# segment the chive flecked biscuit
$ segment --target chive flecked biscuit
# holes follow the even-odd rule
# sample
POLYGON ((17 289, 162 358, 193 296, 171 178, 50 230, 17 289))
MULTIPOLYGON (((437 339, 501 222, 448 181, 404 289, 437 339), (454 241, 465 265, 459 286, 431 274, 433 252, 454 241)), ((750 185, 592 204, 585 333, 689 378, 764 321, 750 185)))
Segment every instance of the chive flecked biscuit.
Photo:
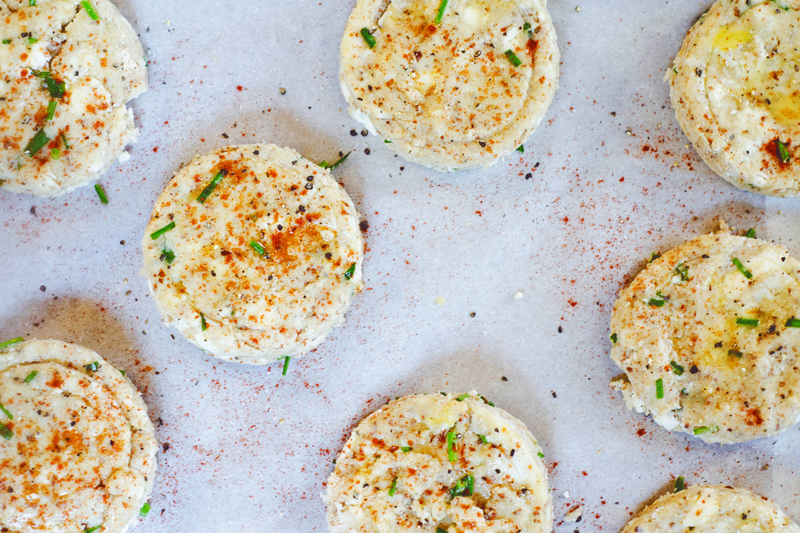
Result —
POLYGON ((720 176, 739 188, 771 196, 795 197, 800 194, 800 63, 795 45, 800 39, 800 0, 718 0, 698 21, 691 30, 667 74, 671 87, 671 100, 681 127, 703 160, 720 176))
POLYGON ((342 39, 340 57, 340 83, 351 116, 406 159, 442 171, 450 171, 489 166, 519 147, 539 125, 553 98, 558 83, 559 57, 555 31, 544 0, 358 0, 351 14, 342 39))
POLYGON ((372 533, 376 531, 435 533, 440 530, 450 533, 495 531, 502 532, 549 533, 553 525, 553 510, 541 448, 524 424, 476 393, 460 394, 433 393, 408 396, 391 402, 369 416, 356 427, 336 461, 324 495, 329 527, 332 533, 372 533))
POLYGON ((0 3, 0 40, 0 74, 4 83, 0 83, 0 188, 13 192, 49 197, 61 195, 86 184, 100 176, 120 157, 125 158, 124 148, 139 138, 132 112, 125 104, 147 89, 147 69, 142 47, 134 30, 109 0, 9 0, 0 3))
POLYGON ((695 485, 679 492, 663 496, 653 503, 627 524, 621 533, 669 533, 690 531, 694 533, 800 533, 800 527, 788 518, 774 502, 746 490, 720 486, 695 485))
POLYGON ((344 321, 344 315, 356 293, 363 289, 361 265, 365 247, 359 226, 359 216, 347 193, 332 177, 330 171, 312 163, 293 150, 260 144, 223 148, 198 157, 178 172, 158 199, 143 239, 144 269, 154 299, 164 320, 178 329, 192 343, 221 359, 248 364, 265 364, 281 358, 302 355, 320 344, 330 331, 344 321))
POLYGON ((665 254, 648 265, 620 295, 614 307, 611 322, 611 358, 626 374, 626 378, 613 382, 613 386, 622 391, 628 407, 638 412, 651 415, 656 422, 668 430, 692 434, 707 442, 726 443, 742 442, 775 434, 788 429, 800 420, 800 265, 785 248, 760 240, 721 232, 695 238, 665 254))
POLYGON ((147 501, 152 490, 157 466, 156 457, 158 446, 146 407, 135 387, 124 374, 91 350, 75 345, 53 340, 33 340, 13 344, 0 350, 0 503, 0 530, 30 533, 37 531, 64 533, 80 533, 97 530, 106 533, 123 533, 149 509, 147 501))

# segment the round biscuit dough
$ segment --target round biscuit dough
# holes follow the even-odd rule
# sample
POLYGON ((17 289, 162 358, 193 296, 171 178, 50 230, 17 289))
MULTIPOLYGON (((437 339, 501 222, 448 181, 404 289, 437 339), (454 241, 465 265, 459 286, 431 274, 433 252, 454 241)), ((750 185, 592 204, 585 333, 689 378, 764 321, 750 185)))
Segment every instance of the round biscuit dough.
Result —
POLYGON ((144 270, 154 300, 165 322, 174 326, 191 342, 222 360, 251 364, 266 364, 281 358, 302 355, 319 345, 333 328, 343 323, 346 311, 356 293, 363 289, 361 266, 365 247, 359 226, 359 216, 349 196, 329 172, 290 149, 262 144, 222 148, 198 157, 178 172, 158 199, 143 238, 144 270), (211 181, 222 172, 224 176, 203 204, 198 199, 211 181), (151 234, 173 222, 176 226, 154 240, 151 234))
POLYGON ((784 248, 753 238, 742 237, 722 232, 695 238, 665 254, 648 265, 620 295, 614 307, 611 322, 612 341, 611 358, 628 376, 612 384, 621 390, 629 408, 652 416, 657 423, 669 430, 693 434, 708 442, 725 443, 742 442, 776 434, 789 428, 800 420, 800 326, 800 289, 800 265, 784 248), (738 260, 745 274, 733 261, 738 260))
POLYGON ((0 439, 0 522, 6 531, 20 532, 81 533, 99 526, 102 533, 122 533, 139 520, 140 511, 152 491, 157 465, 156 457, 158 446, 146 407, 135 387, 127 377, 97 354, 83 347, 54 340, 33 340, 12 345, 0 353, 0 402, 13 418, 0 411, 0 422, 10 430, 11 437, 0 439))
POLYGON ((741 189, 772 196, 793 197, 800 195, 800 64, 795 43, 800 41, 800 0, 718 0, 697 22, 688 34, 667 75, 671 88, 670 94, 679 124, 702 158, 718 175, 741 189))
POLYGON ((142 47, 134 30, 109 0, 92 0, 91 4, 99 20, 93 20, 79 0, 38 0, 33 7, 28 1, 0 2, 0 15, 6 22, 0 29, 0 38, 5 42, 0 47, 0 189, 46 197, 60 196, 92 181, 101 175, 119 158, 126 158, 125 147, 139 138, 132 111, 125 104, 147 89, 147 65, 142 47), (64 83, 63 97, 48 88, 48 81, 54 86, 58 83, 64 83), (33 140, 45 134, 46 140, 38 150, 30 145, 33 140), (56 105, 50 118, 50 105, 56 105))
POLYGON ((372 533, 376 531, 435 533, 438 527, 446 531, 549 533, 553 525, 553 510, 541 448, 522 422, 489 403, 475 392, 459 395, 440 393, 412 395, 391 402, 369 416, 358 425, 337 458, 334 472, 330 475, 323 498, 326 505, 329 528, 332 533, 372 533), (465 488, 467 474, 473 477, 473 494, 469 495, 469 489, 451 494, 461 480, 465 488), (451 463, 447 434, 454 433, 451 463))
POLYGON ((800 533, 800 527, 788 518, 774 502, 743 489, 735 489, 730 487, 703 485, 693 485, 680 492, 665 495, 649 506, 625 526, 621 533, 683 533, 687 531, 694 533, 800 533))
POLYGON ((358 0, 350 16, 342 39, 340 57, 340 84, 352 117, 386 141, 387 146, 409 160, 444 172, 490 166, 522 145, 541 122, 553 98, 558 82, 559 56, 554 28, 544 0, 449 0, 440 25, 435 23, 440 0, 358 0), (361 33, 362 28, 369 29, 376 44, 371 50, 361 33), (512 51, 520 64, 516 67, 506 54, 512 51))

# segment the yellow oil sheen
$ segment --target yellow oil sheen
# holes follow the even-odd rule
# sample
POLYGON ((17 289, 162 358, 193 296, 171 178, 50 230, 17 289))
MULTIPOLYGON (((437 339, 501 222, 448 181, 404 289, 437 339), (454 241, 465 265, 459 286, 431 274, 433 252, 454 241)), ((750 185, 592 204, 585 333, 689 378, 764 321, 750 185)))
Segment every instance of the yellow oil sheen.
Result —
POLYGON ((752 33, 748 30, 732 28, 731 26, 726 26, 719 31, 714 37, 712 43, 714 48, 725 51, 733 49, 752 40, 752 33))

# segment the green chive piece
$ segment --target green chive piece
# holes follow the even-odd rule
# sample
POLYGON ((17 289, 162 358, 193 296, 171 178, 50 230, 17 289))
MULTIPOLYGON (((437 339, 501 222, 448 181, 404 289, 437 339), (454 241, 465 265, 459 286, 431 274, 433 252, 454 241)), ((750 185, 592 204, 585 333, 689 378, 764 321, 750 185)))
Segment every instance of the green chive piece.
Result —
POLYGON ((262 257, 266 256, 268 257, 267 253, 264 247, 264 246, 254 239, 252 239, 248 245, 262 257))
POLYGON ((95 184, 94 188, 95 188, 97 194, 102 204, 105 205, 109 203, 108 197, 107 196, 101 184, 95 184))
POLYGON ((84 533, 92 533, 99 529, 103 526, 101 525, 100 525, 90 528, 86 528, 84 531, 84 533))
POLYGON ((66 136, 62 131, 61 136, 62 140, 64 144, 65 150, 69 150, 70 148, 70 146, 67 140, 67 138, 66 136))
POLYGON ((509 60, 515 67, 519 67, 522 63, 521 61, 513 51, 509 49, 505 53, 506 56, 509 60))
POLYGON ((495 404, 482 395, 479 395, 479 396, 484 402, 485 403, 493 407, 495 407, 495 404))
POLYGON ((85 370, 92 372, 96 372, 98 371, 103 367, 96 361, 93 362, 84 366, 85 370))
POLYGON ((175 228, 176 226, 175 222, 173 221, 169 223, 169 224, 154 232, 150 235, 152 240, 155 240, 167 232, 175 228))
POLYGON ((679 376, 683 374, 685 370, 683 366, 679 364, 674 361, 670 361, 670 366, 672 367, 674 374, 675 374, 679 376))
POLYGON ((748 279, 751 279, 753 276, 751 272, 745 268, 739 259, 734 257, 732 260, 733 265, 748 279))
POLYGON ((482 443, 487 444, 488 442, 485 436, 480 434, 477 435, 482 443))
POLYGON ((13 433, 11 429, 9 427, 2 423, 0 423, 0 436, 7 440, 11 440, 13 437, 13 433))
POLYGON ((319 164, 320 167, 332 170, 342 164, 349 156, 352 152, 352 149, 333 164, 329 164, 325 161, 319 164))
POLYGON ((442 21, 444 14, 448 4, 448 0, 441 0, 438 9, 437 14, 434 21, 436 25, 440 25, 442 21))
POLYGON ((464 475, 464 477, 457 481, 455 485, 451 488, 450 492, 451 498, 458 496, 472 496, 474 493, 474 477, 470 474, 464 475))
POLYGON ((773 3, 783 10, 786 11, 790 10, 788 9, 790 8, 781 4, 776 0, 768 0, 773 3))
POLYGON ((750 238, 756 238, 756 230, 753 228, 751 228, 746 232, 745 237, 750 238))
POLYGON ((698 435, 708 433, 715 433, 719 430, 717 426, 711 425, 713 426, 702 426, 694 428, 693 433, 694 435, 698 435))
POLYGON ((662 307, 664 306, 666 301, 663 299, 656 298, 652 298, 647 301, 648 305, 658 307, 662 307))
POLYGON ((676 266, 674 273, 680 277, 681 281, 684 282, 689 281, 689 270, 687 265, 681 263, 676 266))
POLYGON ((147 501, 142 507, 140 510, 139 515, 141 517, 146 517, 150 511, 151 507, 149 503, 147 501))
POLYGON ((123 376, 126 376, 126 371, 121 369, 118 369, 123 376))
POLYGON ((45 129, 40 129, 34 136, 24 149, 23 153, 28 156, 31 157, 35 156, 43 147, 49 143, 51 139, 47 135, 44 130, 45 129))
POLYGON ((653 262, 657 259, 661 257, 661 254, 657 252, 652 252, 651 255, 649 262, 653 262))
POLYGON ((448 459, 450 463, 455 463, 457 459, 457 454, 454 449, 456 436, 456 431, 453 429, 446 434, 448 459))
POLYGON ((18 337, 13 339, 0 343, 0 350, 3 350, 13 345, 24 341, 24 337, 18 337))
POLYGON ((729 349, 728 351, 728 355, 733 357, 740 358, 743 356, 743 353, 740 351, 732 349, 729 349))
POLYGON ((393 480, 392 484, 388 492, 389 496, 392 497, 394 496, 397 490, 397 479, 396 476, 393 480))
POLYGON ((520 145, 516 150, 519 152, 524 153, 524 145, 520 145))
POLYGON ((282 374, 284 377, 287 373, 288 369, 291 358, 291 356, 286 356, 285 358, 282 374))
POLYGON ((82 0, 81 4, 84 8, 91 19, 96 21, 99 20, 99 16, 95 10, 93 6, 89 0, 82 0))
POLYGON ((33 37, 28 37, 27 40, 28 45, 31 46, 39 42, 39 39, 37 39, 33 37))
POLYGON ((442 528, 437 528, 436 531, 436 533, 448 533, 448 531, 442 528))
POLYGON ((47 88, 52 98, 58 99, 64 96, 65 92, 65 82, 61 81, 61 82, 56 81, 52 76, 51 73, 47 72, 44 81, 47 88))
POLYGON ((48 113, 46 119, 48 121, 53 119, 57 104, 56 100, 51 100, 48 105, 48 113))
POLYGON ((36 0, 29 0, 29 6, 36 6, 37 4, 36 5, 36 0))
POLYGON ((163 250, 162 248, 162 259, 164 259, 169 263, 170 263, 174 260, 175 256, 174 252, 168 249, 164 248, 163 250))
POLYGON ((6 415, 8 419, 13 420, 13 416, 12 413, 9 412, 1 402, 0 404, 0 411, 1 411, 6 415))
POLYGON ((368 29, 365 27, 360 30, 360 32, 363 38, 371 50, 376 46, 376 41, 368 29))
POLYGON ((404 452, 402 453, 407 453, 411 451, 412 451, 412 447, 407 446, 403 446, 399 448, 404 452))
POLYGON ((224 170, 220 170, 214 177, 211 181, 200 194, 197 199, 200 203, 204 203, 212 192, 214 191, 224 177, 226 172, 224 170))
POLYGON ((738 318, 737 317, 736 322, 737 325, 741 325, 753 327, 758 326, 760 320, 756 319, 744 318, 738 318))
POLYGON ((457 399, 455 400, 460 402, 466 399, 471 397, 468 393, 464 393, 455 398, 457 399))
POLYGON ((782 164, 787 164, 790 159, 790 154, 786 145, 779 140, 776 140, 776 153, 780 160, 782 164))
POLYGON ((612 343, 613 344, 617 344, 618 340, 618 336, 616 333, 612 333, 609 338, 612 343))
POLYGON ((356 263, 352 263, 345 273, 344 274, 345 279, 347 280, 351 280, 353 276, 355 271, 356 263))
POLYGON ((201 311, 200 315, 201 321, 201 331, 206 331, 208 328, 208 326, 204 315, 201 311))
POLYGON ((538 457, 543 458, 545 457, 545 454, 541 452, 539 452, 537 453, 538 457))
POLYGON ((663 380, 664 379, 660 378, 656 380, 656 398, 659 399, 663 399, 664 395, 664 391, 663 380))
POLYGON ((676 493, 685 490, 685 481, 683 476, 679 476, 676 480, 675 483, 674 492, 676 493))
POLYGON ((385 145, 386 144, 389 144, 393 142, 389 140, 384 140, 385 145))
POLYGON ((51 151, 51 158, 54 160, 59 160, 61 155, 61 151, 57 148, 53 148, 51 151))
POLYGON ((798 319, 793 317, 789 319, 788 319, 785 325, 785 327, 798 328, 800 328, 800 319, 798 319))
POLYGON ((2 42, 2 44, 9 44, 11 43, 11 39, 3 39, 2 42))
POLYGON ((29 383, 38 375, 38 371, 34 370, 28 374, 24 380, 25 383, 29 383))
POLYGON ((534 39, 531 25, 528 21, 523 24, 523 31, 527 33, 529 37, 530 41, 534 39))

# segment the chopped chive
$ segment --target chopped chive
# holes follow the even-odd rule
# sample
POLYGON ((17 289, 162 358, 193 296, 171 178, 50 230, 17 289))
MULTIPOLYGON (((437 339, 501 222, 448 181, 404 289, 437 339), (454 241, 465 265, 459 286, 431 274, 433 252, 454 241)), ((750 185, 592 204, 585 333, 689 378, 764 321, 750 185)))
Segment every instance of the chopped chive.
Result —
POLYGON ((454 448, 456 436, 456 433, 454 429, 449 430, 446 435, 447 447, 448 459, 450 463, 455 463, 457 459, 457 454, 454 448))
POLYGON ((523 31, 527 33, 529 37, 530 41, 534 39, 531 25, 528 21, 523 24, 523 31))
POLYGON ((123 376, 126 376, 126 371, 121 369, 118 369, 123 376))
POLYGON ((7 419, 13 420, 13 415, 4 407, 2 403, 0 403, 0 411, 1 411, 9 418, 7 419))
POLYGON ((412 451, 412 447, 408 446, 403 446, 399 448, 404 452, 402 453, 408 453, 408 452, 412 451))
POLYGON ((676 266, 674 273, 680 276, 681 281, 684 282, 689 281, 689 270, 687 265, 681 263, 676 266))
POLYGON ((466 399, 471 397, 468 393, 464 393, 455 398, 457 399, 455 400, 460 402, 466 399))
POLYGON ((27 40, 28 45, 31 46, 39 42, 39 39, 32 37, 28 37, 27 40))
POLYGON ((142 507, 140 510, 139 515, 141 517, 146 517, 150 511, 151 507, 149 503, 147 501, 142 507))
POLYGON ((663 399, 664 395, 664 391, 663 380, 664 379, 660 378, 656 380, 656 398, 659 399, 663 399))
POLYGON ((353 276, 355 271, 356 263, 352 263, 345 273, 344 274, 345 279, 348 280, 352 279, 353 276))
POLYGON ((103 367, 96 361, 93 362, 84 366, 85 370, 92 372, 96 372, 98 371, 103 367))
POLYGON ((206 186, 197 199, 200 203, 204 203, 212 192, 214 191, 219 184, 223 178, 225 174, 225 170, 220 170, 212 179, 210 183, 206 186))
POLYGON ((389 496, 392 497, 395 495, 397 488, 397 479, 396 476, 393 480, 392 484, 388 492, 389 496))
POLYGON ((477 434, 477 435, 482 443, 487 444, 488 442, 485 436, 480 434, 477 434))
POLYGON ((36 0, 29 0, 29 6, 36 6, 37 4, 36 5, 36 0))
POLYGON ((788 9, 790 8, 781 4, 776 0, 768 0, 773 3, 783 10, 786 11, 790 10, 788 9))
POLYGON ((386 144, 389 144, 393 142, 389 140, 384 140, 385 145, 386 144))
POLYGON ((11 429, 9 427, 2 423, 0 423, 0 436, 7 440, 11 440, 13 437, 13 433, 11 429))
POLYGON ((516 150, 521 153, 524 153, 524 145, 520 145, 516 150))
POLYGON ((284 366, 283 367, 282 374, 284 377, 287 373, 289 365, 291 358, 291 356, 285 356, 284 366))
POLYGON ((733 357, 740 358, 744 355, 743 354, 741 351, 732 349, 729 349, 728 351, 728 355, 733 357))
POLYGON ((38 375, 38 371, 34 370, 28 374, 24 380, 25 383, 29 383, 38 375))
POLYGON ((208 328, 208 326, 204 315, 201 311, 200 315, 201 321, 201 331, 206 331, 208 328))
POLYGON ((448 531, 442 528, 437 528, 436 531, 436 533, 448 533, 448 531))
POLYGON ((95 188, 97 194, 102 204, 105 205, 109 203, 108 197, 107 196, 103 188, 100 184, 95 184, 94 188, 95 188))
POLYGON ((537 453, 538 457, 543 458, 545 457, 545 454, 541 452, 539 452, 537 453))
POLYGON ((155 240, 167 232, 175 228, 176 225, 174 221, 173 221, 169 223, 169 224, 154 232, 150 235, 152 240, 155 240))
POLYGON ((11 43, 11 39, 3 39, 2 42, 2 44, 9 44, 11 43))
POLYGON ((706 433, 714 433, 718 432, 718 427, 713 425, 711 426, 702 426, 694 428, 693 433, 694 435, 698 435, 706 433))
POLYGON ((734 257, 732 260, 733 265, 748 279, 751 279, 753 276, 751 272, 745 268, 739 259, 734 257))
POLYGON ((450 492, 451 498, 458 496, 472 496, 474 493, 474 478, 471 474, 467 474, 456 482, 456 484, 451 488, 450 492))
POLYGON ((651 255, 649 262, 653 262, 657 259, 661 257, 661 254, 657 252, 652 252, 651 255))
POLYGON ((746 232, 745 237, 750 238, 756 238, 756 230, 753 228, 751 228, 746 232))
POLYGON ((757 319, 743 318, 737 318, 736 320, 736 324, 739 325, 749 326, 753 327, 758 326, 759 322, 759 320, 757 319))
POLYGON ((103 525, 99 525, 91 528, 85 528, 84 533, 92 533, 99 529, 103 525))
POLYGON ((685 370, 683 366, 679 364, 674 361, 670 361, 670 365, 672 368, 674 373, 679 376, 683 374, 685 370))
POLYGON ((348 158, 352 151, 352 149, 333 164, 329 164, 325 161, 319 164, 320 167, 325 168, 329 170, 332 170, 337 167, 341 164, 348 158))
POLYGON ((495 407, 495 404, 482 395, 479 395, 479 396, 484 402, 484 403, 493 407, 495 407))
POLYGON ((44 79, 45 84, 52 98, 58 99, 64 96, 65 92, 65 82, 61 81, 62 82, 57 81, 52 77, 51 73, 47 72, 47 75, 44 79))
POLYGON ((61 136, 62 140, 64 144, 65 150, 69 150, 70 148, 66 135, 62 131, 61 136))
POLYGON ((612 343, 613 344, 617 344, 618 340, 618 336, 616 333, 612 333, 609 338, 612 343))
POLYGON ((162 250, 162 257, 160 258, 164 259, 169 263, 170 263, 175 259, 175 255, 174 252, 166 248, 165 248, 163 249, 162 250))
POLYGON ((785 325, 785 327, 798 328, 800 328, 800 319, 798 319, 793 317, 789 319, 788 319, 785 325))
POLYGON ((675 483, 674 492, 676 493, 685 490, 685 481, 683 476, 679 476, 676 480, 675 483))
POLYGON ((61 155, 61 151, 57 148, 53 148, 52 150, 51 148, 51 158, 54 160, 59 160, 61 155))
POLYGON ((784 164, 788 163, 790 159, 790 155, 787 146, 779 140, 776 140, 776 153, 782 163, 784 164))
POLYGON ((57 104, 56 100, 51 100, 48 105, 48 113, 46 119, 48 121, 53 119, 57 104))
POLYGON ((18 337, 13 339, 0 343, 0 350, 3 350, 13 345, 24 341, 24 337, 18 337))
POLYGON ((506 56, 509 60, 515 67, 519 67, 522 63, 521 61, 513 51, 509 49, 505 53, 506 56))
POLYGON ((658 307, 662 307, 664 306, 666 301, 663 299, 656 298, 652 298, 647 301, 648 305, 658 307))
POLYGON ((448 0, 440 0, 440 2, 435 20, 435 24, 437 25, 441 24, 444 14, 448 4, 448 0))
POLYGON ((47 135, 44 130, 45 129, 40 129, 34 136, 24 149, 23 153, 28 156, 31 157, 35 156, 45 145, 49 143, 51 139, 47 135))
POLYGON ((254 239, 252 239, 249 244, 249 246, 261 256, 263 257, 268 255, 264 247, 259 242, 254 239))
POLYGON ((99 20, 99 16, 95 10, 93 6, 89 0, 83 0, 81 3, 84 8, 91 19, 96 21, 99 20))
POLYGON ((365 27, 360 30, 360 33, 371 50, 376 46, 376 42, 374 38, 370 32, 369 32, 368 28, 365 27))

